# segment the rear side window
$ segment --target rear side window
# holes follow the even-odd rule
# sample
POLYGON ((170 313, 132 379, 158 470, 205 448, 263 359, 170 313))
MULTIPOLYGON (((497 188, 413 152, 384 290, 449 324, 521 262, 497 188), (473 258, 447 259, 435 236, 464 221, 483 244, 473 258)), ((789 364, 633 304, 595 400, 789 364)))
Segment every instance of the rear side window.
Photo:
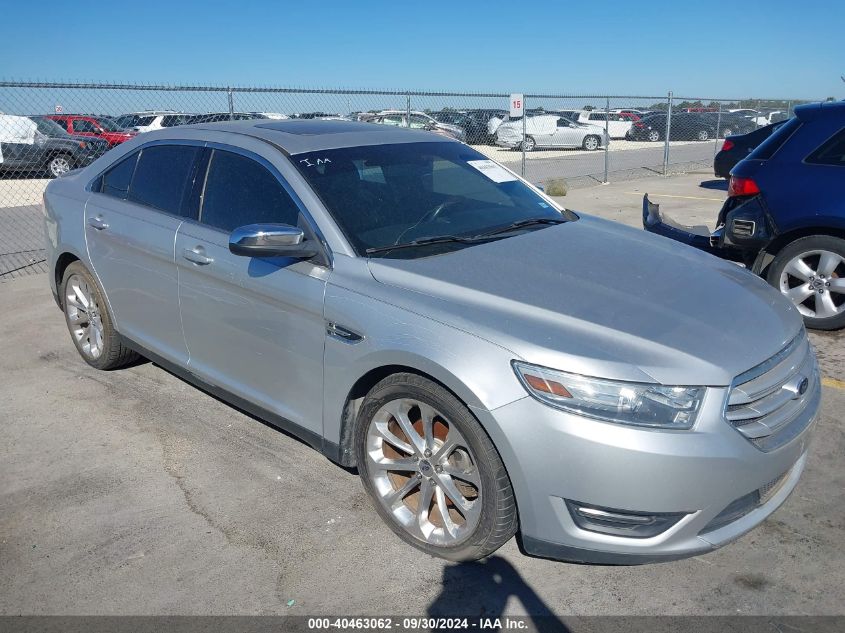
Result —
POLYGON ((821 146, 807 157, 806 162, 813 164, 841 166, 845 166, 845 128, 834 135, 821 146))
POLYGON ((122 199, 126 199, 140 152, 135 152, 122 160, 103 174, 100 191, 105 194, 122 199))
POLYGON ((128 200, 149 206, 174 215, 183 215, 183 202, 190 192, 195 168, 201 149, 195 146, 179 145, 159 145, 145 148, 141 152, 129 192, 128 200))
POLYGON ((747 159, 756 160, 766 160, 772 157, 784 144, 791 135, 800 127, 801 123, 797 117, 793 117, 779 128, 767 139, 748 155, 747 159))
POLYGON ((201 220, 204 224, 230 232, 239 226, 261 223, 278 223, 296 226, 299 212, 298 207, 276 177, 265 167, 253 159, 231 152, 215 150, 211 158, 204 193, 201 220))

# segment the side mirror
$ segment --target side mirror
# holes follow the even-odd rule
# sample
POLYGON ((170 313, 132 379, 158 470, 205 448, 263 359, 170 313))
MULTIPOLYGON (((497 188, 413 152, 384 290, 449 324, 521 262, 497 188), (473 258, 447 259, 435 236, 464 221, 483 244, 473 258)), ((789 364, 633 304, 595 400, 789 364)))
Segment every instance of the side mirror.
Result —
POLYGON ((306 241, 303 229, 284 224, 254 224, 238 227, 229 236, 229 250, 236 255, 252 257, 290 257, 304 259, 311 258, 317 254, 317 249, 313 247, 312 242, 306 241))

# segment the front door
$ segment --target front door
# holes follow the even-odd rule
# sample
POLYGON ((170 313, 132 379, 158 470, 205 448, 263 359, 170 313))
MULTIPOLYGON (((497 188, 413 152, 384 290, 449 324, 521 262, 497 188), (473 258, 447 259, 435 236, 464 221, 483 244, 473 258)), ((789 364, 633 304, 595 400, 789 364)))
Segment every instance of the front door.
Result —
POLYGON ((322 363, 326 331, 323 314, 323 301, 328 269, 310 262, 284 258, 253 258, 231 254, 228 248, 229 233, 239 226, 258 223, 298 224, 300 211, 276 172, 259 156, 214 148, 210 158, 199 222, 184 222, 177 232, 176 247, 182 323, 190 357, 189 369, 204 380, 321 436, 322 432, 322 363))

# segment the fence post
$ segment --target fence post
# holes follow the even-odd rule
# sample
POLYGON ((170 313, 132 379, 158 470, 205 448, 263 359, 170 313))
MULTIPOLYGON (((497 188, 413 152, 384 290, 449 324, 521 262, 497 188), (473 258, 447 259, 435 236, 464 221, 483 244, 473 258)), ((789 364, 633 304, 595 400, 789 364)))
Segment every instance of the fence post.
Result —
POLYGON ((668 93, 667 106, 668 104, 666 123, 664 146, 663 169, 663 176, 667 175, 668 166, 670 155, 670 146, 669 142, 671 131, 671 122, 673 102, 673 95, 671 90, 668 93))
POLYGON ((406 128, 411 126, 410 122, 411 112, 411 96, 409 92, 406 95, 406 128))
POLYGON ((609 158, 609 97, 606 97, 605 118, 605 126, 606 138, 604 152, 604 175, 603 184, 608 184, 609 158))
MULTIPOLYGON (((761 101, 759 98, 756 103, 756 108, 755 108, 759 115, 762 115, 762 112, 760 110, 761 105, 761 101)), ((759 116, 755 118, 755 124, 756 128, 762 127, 761 126, 759 120, 759 116)))
POLYGON ((233 116, 234 112, 233 89, 230 87, 228 87, 227 92, 228 105, 228 109, 230 120, 234 118, 233 116))
POLYGON ((790 100, 788 102, 787 100, 786 116, 788 120, 791 116, 790 112, 791 108, 792 101, 790 100))
POLYGON ((720 101, 717 117, 716 135, 714 146, 714 157, 718 151, 719 143, 719 137, 721 130, 721 123, 722 105, 720 101))
POLYGON ((525 98, 523 94, 523 99, 522 132, 521 155, 521 175, 524 179, 526 176, 526 169, 525 142, 527 137, 526 134, 526 122, 527 112, 525 98))

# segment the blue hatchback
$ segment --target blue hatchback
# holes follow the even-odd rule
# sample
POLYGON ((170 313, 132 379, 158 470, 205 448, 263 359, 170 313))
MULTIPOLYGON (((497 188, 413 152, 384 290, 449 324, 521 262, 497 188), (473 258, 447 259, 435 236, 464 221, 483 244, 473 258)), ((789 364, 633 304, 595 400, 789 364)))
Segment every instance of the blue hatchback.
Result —
POLYGON ((807 327, 828 330, 845 327, 845 102, 826 102, 797 106, 793 117, 732 169, 727 201, 720 212, 715 232, 711 233, 702 227, 684 227, 661 217, 657 206, 644 199, 643 222, 645 229, 684 242, 721 257, 744 263, 751 271, 764 277, 794 303, 803 316, 807 327))

